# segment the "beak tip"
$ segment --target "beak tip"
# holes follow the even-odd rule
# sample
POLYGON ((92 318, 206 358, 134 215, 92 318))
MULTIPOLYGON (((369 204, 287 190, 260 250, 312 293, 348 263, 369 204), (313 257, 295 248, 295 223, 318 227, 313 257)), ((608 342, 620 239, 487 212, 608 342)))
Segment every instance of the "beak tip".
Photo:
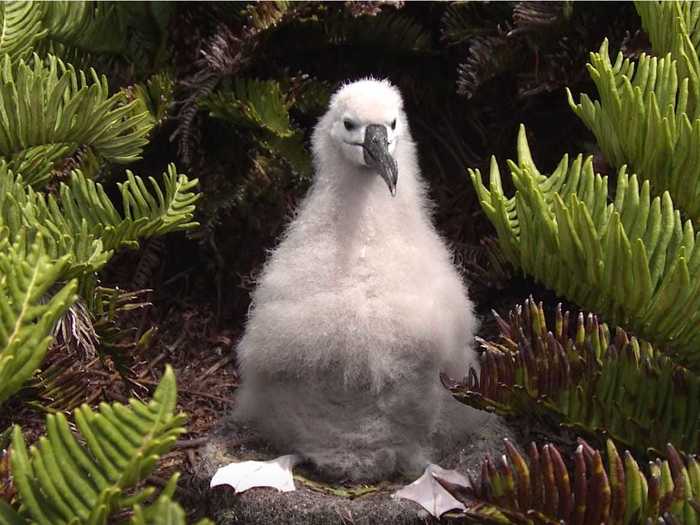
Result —
POLYGON ((388 150, 387 130, 385 126, 381 125, 368 125, 365 134, 365 139, 362 145, 364 150, 364 160, 367 166, 375 169, 386 183, 392 197, 396 197, 396 187, 398 176, 398 168, 397 163, 388 150))

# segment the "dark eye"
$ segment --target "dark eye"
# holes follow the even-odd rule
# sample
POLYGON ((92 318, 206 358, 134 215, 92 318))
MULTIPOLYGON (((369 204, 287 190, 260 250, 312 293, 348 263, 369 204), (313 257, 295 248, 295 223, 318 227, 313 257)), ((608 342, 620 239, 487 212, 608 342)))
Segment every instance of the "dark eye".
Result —
POLYGON ((396 129, 397 120, 395 119, 391 122, 390 126, 391 124, 391 129, 394 130, 396 129))
POLYGON ((351 131, 355 129, 356 128, 356 124, 350 120, 349 119, 345 119, 344 122, 344 126, 346 130, 351 131))

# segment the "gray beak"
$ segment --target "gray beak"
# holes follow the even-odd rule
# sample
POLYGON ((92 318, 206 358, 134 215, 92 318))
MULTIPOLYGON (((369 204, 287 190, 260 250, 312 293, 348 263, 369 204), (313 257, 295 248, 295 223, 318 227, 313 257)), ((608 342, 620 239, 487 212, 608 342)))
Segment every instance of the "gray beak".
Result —
POLYGON ((398 168, 395 159, 389 154, 388 147, 388 139, 386 127, 382 125, 368 125, 365 134, 365 139, 363 144, 364 154, 364 159, 367 165, 378 172, 378 173, 385 181, 393 198, 396 194, 396 187, 398 175, 398 168))

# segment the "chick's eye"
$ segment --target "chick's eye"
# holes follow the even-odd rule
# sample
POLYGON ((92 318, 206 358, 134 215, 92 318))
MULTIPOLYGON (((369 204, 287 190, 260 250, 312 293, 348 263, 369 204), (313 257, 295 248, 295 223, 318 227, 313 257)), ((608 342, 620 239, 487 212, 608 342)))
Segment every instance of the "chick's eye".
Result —
POLYGON ((356 128, 356 124, 350 120, 349 119, 345 119, 344 122, 344 126, 346 130, 351 131, 355 129, 356 128))
POLYGON ((394 130, 396 129, 397 119, 395 119, 391 122, 390 126, 391 124, 391 129, 394 130))

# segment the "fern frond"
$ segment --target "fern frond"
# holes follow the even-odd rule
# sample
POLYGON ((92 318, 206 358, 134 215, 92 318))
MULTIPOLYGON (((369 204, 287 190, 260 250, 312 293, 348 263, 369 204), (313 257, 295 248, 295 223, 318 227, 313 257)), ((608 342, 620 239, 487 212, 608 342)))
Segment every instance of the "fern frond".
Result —
POLYGON ((326 21, 326 34, 330 42, 337 45, 348 44, 373 48, 382 48, 385 52, 402 53, 416 53, 429 52, 432 48, 431 34, 415 19, 400 12, 382 12, 375 16, 367 16, 356 18, 333 18, 329 17, 326 21))
POLYGON ((42 20, 45 6, 43 2, 29 1, 19 2, 4 2, 0 4, 1 31, 0 36, 0 56, 4 55, 10 59, 15 60, 26 57, 32 52, 36 43, 47 34, 47 30, 43 27, 42 20))
POLYGON ((252 4, 247 6, 245 10, 245 15, 248 21, 248 25, 256 31, 265 31, 274 27, 282 21, 287 13, 292 7, 290 2, 286 0, 275 0, 270 2, 252 4))
POLYGON ((40 186, 48 182, 59 171, 59 166, 62 160, 68 158, 73 154, 79 151, 75 143, 55 143, 28 147, 11 156, 5 157, 12 169, 17 173, 24 173, 28 174, 29 180, 36 186, 40 186))
POLYGON ((257 129, 264 129, 279 137, 289 137, 293 134, 288 113, 289 108, 278 82, 273 80, 267 81, 238 78, 233 81, 230 90, 215 92, 202 99, 199 103, 200 107, 209 111, 210 116, 228 121, 236 125, 257 129))
MULTIPOLYGON (((105 245, 110 246, 121 245, 139 237, 151 237, 193 228, 199 224, 192 220, 196 202, 200 196, 192 191, 198 184, 197 179, 189 180, 185 174, 178 174, 175 164, 170 164, 163 176, 163 190, 152 176, 148 178, 153 192, 150 192, 143 180, 127 169, 127 182, 118 184, 122 197, 123 208, 126 221, 122 221, 113 216, 113 223, 108 223, 105 232, 114 232, 105 245)), ((75 178, 77 183, 85 183, 83 196, 88 196, 94 193, 102 193, 103 210, 110 212, 103 192, 86 179, 75 178)))
MULTIPOLYGON (((0 239, 0 404, 17 391, 34 373, 42 361, 48 349, 54 324, 63 313, 75 300, 76 282, 71 281, 63 285, 45 302, 45 296, 62 276, 68 264, 67 256, 52 262, 44 253, 40 239, 25 250, 10 243, 6 237, 0 239)), ((7 231, 0 231, 3 237, 7 231)))
POLYGON ((118 5, 104 2, 95 2, 83 0, 73 1, 57 0, 50 2, 24 1, 20 2, 7 2, 0 5, 0 17, 2 21, 2 31, 0 35, 0 54, 8 57, 14 62, 21 59, 27 59, 34 52, 43 55, 47 53, 64 57, 79 49, 89 53, 118 53, 127 46, 127 34, 123 18, 118 5))
POLYGON ((642 24, 657 55, 665 55, 670 52, 674 58, 681 59, 683 54, 682 47, 684 37, 687 36, 692 47, 697 51, 700 45, 700 7, 696 2, 671 0, 672 1, 652 1, 646 2, 635 0, 635 7, 642 20, 642 24))
POLYGON ((593 174, 592 157, 585 160, 579 155, 571 165, 566 155, 550 177, 540 174, 532 159, 522 126, 518 141, 518 164, 508 162, 517 192, 513 198, 507 199, 503 193, 497 162, 492 158, 489 190, 485 187, 478 170, 469 170, 483 209, 497 230, 501 249, 511 263, 555 291, 589 310, 601 313, 612 323, 630 328, 641 337, 659 344, 678 362, 696 371, 700 370, 700 330, 696 327, 700 314, 700 280, 697 276, 700 263, 700 244, 690 221, 683 223, 668 193, 652 199, 648 180, 640 184, 636 176, 628 176, 624 169, 620 169, 614 203, 608 203, 608 178, 593 174))
POLYGON ((162 187, 150 177, 150 190, 142 179, 127 170, 127 181, 119 184, 122 200, 123 214, 119 213, 100 184, 84 177, 79 170, 74 172, 68 184, 60 183, 58 196, 41 194, 25 184, 21 176, 16 176, 4 165, 0 165, 0 224, 7 227, 11 239, 33 241, 39 234, 47 254, 56 260, 68 255, 64 277, 95 271, 106 263, 117 248, 136 245, 139 239, 192 228, 198 224, 192 221, 195 203, 200 196, 192 191, 198 180, 189 180, 185 175, 179 174, 173 164, 163 175, 162 187))
POLYGON ((143 109, 149 113, 152 125, 160 125, 168 116, 174 104, 174 82, 172 78, 164 73, 159 73, 150 77, 145 84, 137 84, 127 90, 127 96, 131 96, 140 101, 143 105, 143 109))
POLYGON ((506 414, 537 412, 550 415, 562 425, 583 430, 591 435, 607 434, 619 444, 642 451, 651 448, 662 450, 667 443, 688 451, 700 450, 700 378, 675 364, 648 343, 629 336, 619 328, 612 337, 608 327, 591 314, 572 316, 557 306, 554 325, 548 328, 542 305, 531 299, 510 312, 506 321, 495 314, 501 332, 498 341, 481 341, 482 350, 480 370, 470 369, 466 385, 454 385, 450 388, 457 399, 469 405, 506 414))
POLYGON ((473 38, 465 61, 458 66, 457 92, 469 98, 473 97, 481 86, 511 68, 517 58, 520 47, 519 43, 509 41, 501 36, 481 36, 473 38))
POLYGON ((511 5, 504 3, 487 4, 479 2, 454 2, 447 6, 441 20, 442 31, 442 38, 450 45, 460 44, 474 37, 483 36, 494 32, 499 23, 511 16, 511 5))
POLYGON ((538 31, 551 30, 557 26, 563 24, 572 17, 574 6, 573 0, 565 0, 561 2, 531 1, 518 2, 513 9, 513 21, 516 28, 508 34, 526 33, 534 33, 538 31))
POLYGON ((689 107, 691 96, 688 79, 678 75, 676 62, 669 53, 663 59, 642 55, 637 64, 619 54, 614 64, 610 60, 606 40, 598 53, 591 53, 589 71, 598 88, 600 100, 593 102, 586 94, 582 94, 580 103, 576 104, 568 90, 569 102, 573 110, 593 132, 608 161, 615 166, 628 165, 640 176, 649 180, 655 193, 659 194, 667 189, 679 207, 687 213, 696 223, 700 222, 700 106, 689 107))
MULTIPOLYGON (((222 119, 234 125, 255 130, 260 134, 259 143, 270 152, 286 160, 295 172, 302 177, 308 177, 311 173, 311 160, 303 142, 303 134, 292 127, 289 114, 289 108, 295 101, 293 95, 285 97, 278 82, 273 80, 263 81, 252 79, 236 79, 230 90, 220 90, 205 97, 199 102, 199 106, 209 111, 211 117, 222 119)), ((318 85, 315 92, 301 90, 310 98, 323 96, 322 88, 318 85)), ((302 100, 303 104, 313 100, 302 100)))
POLYGON ((328 83, 313 77, 303 76, 293 78, 292 83, 295 93, 293 104, 294 109, 307 116, 319 117, 324 113, 330 102, 331 88, 328 83))
POLYGON ((12 446, 12 469, 19 497, 26 512, 33 522, 54 524, 71 523, 105 523, 112 512, 141 503, 155 491, 153 487, 140 488, 124 493, 144 480, 154 468, 159 457, 168 451, 183 432, 184 414, 175 414, 176 402, 175 375, 168 366, 151 402, 145 403, 132 399, 128 405, 102 403, 96 413, 86 404, 74 411, 76 425, 87 446, 83 446, 71 432, 68 421, 62 413, 46 416, 47 434, 28 450, 19 426, 14 428, 12 446))
POLYGON ((104 355, 109 355, 118 370, 123 371, 128 362, 128 357, 137 352, 146 350, 158 326, 154 326, 139 334, 139 328, 130 323, 125 326, 122 319, 130 312, 143 311, 152 304, 147 301, 147 296, 153 290, 139 290, 126 292, 118 289, 97 287, 94 291, 89 307, 94 317, 94 329, 100 340, 99 351, 104 355))
POLYGON ((99 77, 92 69, 87 75, 51 55, 45 62, 35 54, 32 65, 21 60, 14 66, 6 55, 0 73, 0 155, 6 159, 14 170, 26 169, 31 165, 36 171, 24 172, 26 183, 40 186, 50 178, 50 169, 53 164, 81 146, 89 146, 101 159, 116 163, 129 163, 139 158, 143 147, 147 142, 146 136, 152 127, 145 112, 134 113, 135 102, 127 103, 121 92, 110 97, 106 76, 99 77))
POLYGON ((311 156, 304 145, 302 132, 295 132, 292 136, 284 138, 279 137, 271 134, 267 137, 262 138, 260 142, 263 147, 276 156, 285 160, 296 174, 299 178, 310 178, 312 171, 311 156))
POLYGON ((90 393, 94 391, 94 384, 90 384, 95 377, 89 373, 90 365, 98 360, 89 361, 86 367, 86 361, 68 352, 54 360, 51 359, 53 353, 60 353, 66 348, 58 344, 53 346, 55 350, 50 352, 42 368, 26 386, 32 391, 32 397, 27 401, 29 405, 47 413, 72 410, 88 400, 90 393))
MULTIPOLYGON (((176 473, 171 477, 166 486, 159 495, 155 503, 145 508, 138 504, 134 506, 134 513, 130 520, 131 525, 186 525, 186 514, 176 502, 172 501, 174 494, 179 474, 176 473)), ((201 519, 194 525, 215 525, 209 519, 201 519)))
POLYGON ((658 459, 650 463, 649 472, 645 474, 628 451, 622 457, 612 441, 608 440, 605 453, 594 449, 580 438, 571 462, 565 462, 563 454, 552 443, 539 447, 531 443, 527 452, 527 460, 509 441, 505 440, 506 453, 496 461, 488 457, 482 462, 480 478, 471 481, 471 487, 463 488, 439 479, 441 484, 467 507, 466 516, 480 524, 482 519, 492 519, 487 523, 516 524, 542 524, 553 525, 561 523, 585 524, 640 525, 652 523, 666 525, 699 523, 700 515, 700 465, 693 455, 683 460, 678 451, 671 446, 667 448, 667 460, 658 459), (602 459, 607 454, 607 466, 602 459))
POLYGON ((42 18, 42 24, 47 30, 46 38, 41 41, 41 51, 62 56, 70 49, 79 49, 92 53, 109 53, 116 54, 124 50, 127 44, 128 35, 123 15, 118 4, 104 2, 55 0, 44 5, 44 12, 42 18))

